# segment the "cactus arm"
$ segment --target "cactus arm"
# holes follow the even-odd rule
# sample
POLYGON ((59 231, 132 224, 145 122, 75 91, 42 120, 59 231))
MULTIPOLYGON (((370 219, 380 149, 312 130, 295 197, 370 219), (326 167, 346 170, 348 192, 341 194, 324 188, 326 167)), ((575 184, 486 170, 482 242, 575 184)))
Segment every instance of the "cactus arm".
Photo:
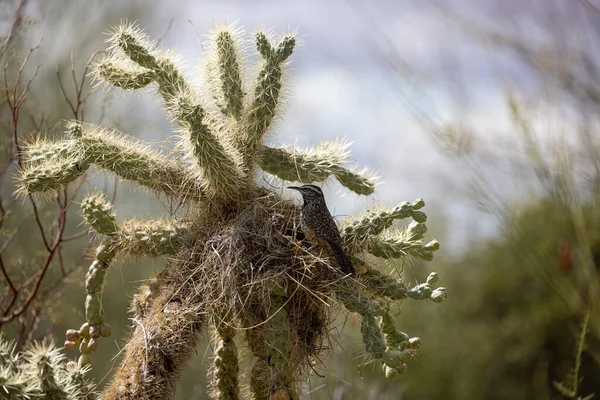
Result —
POLYGON ((235 334, 235 328, 231 326, 232 319, 227 316, 222 321, 216 322, 215 335, 217 340, 213 365, 211 384, 213 388, 213 398, 220 400, 239 400, 239 389, 238 374, 239 370, 238 357, 238 351, 234 340, 235 334))
POLYGON ((184 242, 184 238, 188 227, 184 224, 174 221, 152 220, 154 221, 139 221, 133 220, 123 223, 119 228, 119 233, 113 237, 112 243, 117 254, 127 256, 157 257, 166 256, 174 256, 181 248, 184 242))
POLYGON ((198 308, 200 301, 195 296, 179 297, 181 293, 192 293, 191 281, 182 282, 171 276, 160 282, 160 292, 156 296, 149 299, 146 316, 134 318, 134 329, 123 351, 123 356, 118 369, 99 397, 103 400, 122 399, 168 399, 173 397, 177 383, 195 350, 204 319, 202 310, 198 308))
POLYGON ((414 256, 429 261, 433 259, 434 253, 440 247, 437 241, 433 240, 426 244, 423 243, 427 229, 425 223, 421 223, 414 221, 409 224, 406 230, 380 236, 371 237, 368 241, 367 246, 367 251, 375 256, 387 259, 414 256))
POLYGON ((283 398, 297 400, 298 396, 295 387, 295 368, 291 361, 292 352, 290 320, 290 316, 284 306, 286 298, 283 289, 276 287, 271 290, 268 317, 263 325, 250 330, 248 340, 254 354, 257 358, 252 369, 250 384, 253 400, 268 400, 274 398, 283 398))
POLYGON ((146 70, 139 68, 128 68, 115 60, 114 58, 109 57, 105 57, 96 64, 96 73, 107 82, 114 86, 127 90, 137 90, 148 86, 156 80, 156 74, 151 70, 146 70))
POLYGON ((94 228, 99 234, 108 235, 114 235, 119 231, 114 213, 112 210, 112 205, 108 202, 103 194, 94 194, 85 197, 81 203, 82 214, 84 219, 84 222, 94 228))
POLYGON ((257 49, 263 58, 263 63, 256 80, 253 99, 245 112, 246 116, 246 129, 237 139, 237 147, 244 157, 244 164, 248 170, 253 170, 259 163, 262 156, 264 138, 271 125, 277 111, 282 84, 283 69, 285 61, 291 54, 296 42, 294 36, 285 36, 281 40, 276 50, 263 32, 258 32, 255 37, 257 49))
MULTIPOLYGON (((146 36, 134 26, 128 25, 115 31, 111 39, 115 47, 120 49, 129 59, 140 66, 151 70, 154 80, 158 85, 158 91, 172 114, 182 129, 181 145, 189 159, 195 160, 190 165, 195 179, 210 195, 229 199, 243 183, 243 174, 238 155, 226 136, 219 133, 221 129, 214 118, 210 116, 197 98, 183 76, 168 55, 159 56, 154 44, 149 41, 146 36)), ((99 74, 111 64, 106 60, 97 66, 99 74)), ((113 59, 118 60, 118 56, 113 53, 113 59)))
POLYGON ((217 29, 212 35, 212 42, 207 61, 207 68, 210 85, 211 93, 215 99, 219 108, 223 114, 237 121, 241 119, 244 103, 245 92, 242 78, 243 76, 240 62, 241 54, 237 39, 239 35, 239 31, 234 29, 233 26, 228 26, 217 29))
POLYGON ((335 176, 342 185, 358 194, 367 195, 374 193, 375 181, 366 174, 357 173, 345 168, 342 164, 346 161, 348 154, 346 150, 347 145, 334 142, 332 143, 324 143, 314 149, 305 150, 263 147, 263 156, 260 161, 260 166, 263 170, 284 180, 308 183, 324 181, 330 176, 335 176))
POLYGON ((245 182, 240 165, 241 161, 227 138, 215 136, 214 132, 219 131, 216 120, 206 113, 204 109, 190 100, 188 96, 182 94, 175 97, 171 105, 171 112, 178 120, 182 128, 182 135, 186 140, 182 141, 182 146, 187 154, 194 160, 192 172, 198 181, 205 187, 207 191, 216 196, 225 198, 233 196, 245 182))
POLYGON ((57 143, 40 142, 30 146, 25 150, 27 162, 17 178, 18 186, 17 193, 45 192, 64 187, 78 178, 93 164, 126 180, 132 181, 156 191, 176 198, 199 199, 204 195, 202 189, 191 181, 183 167, 160 154, 144 143, 115 135, 107 129, 91 125, 82 125, 74 121, 67 125, 67 136, 74 137, 57 143))
POLYGON ((123 179, 136 182, 141 185, 176 198, 193 199, 198 199, 202 197, 203 191, 201 187, 195 184, 188 176, 185 170, 181 165, 166 158, 150 147, 140 142, 113 134, 108 129, 85 124, 82 128, 81 142, 89 162, 114 173, 123 179))
POLYGON ((362 262, 355 259, 354 262, 359 272, 359 280, 365 287, 369 291, 377 296, 387 298, 391 300, 402 300, 408 298, 419 300, 428 299, 439 303, 446 299, 446 289, 442 287, 436 288, 431 288, 438 281, 438 277, 437 273, 433 272, 428 276, 426 282, 410 287, 404 283, 396 280, 390 276, 366 265, 362 262))
POLYGON ((373 358, 382 360, 382 365, 386 378, 393 379, 406 370, 406 360, 416 357, 416 350, 420 345, 420 338, 411 338, 403 332, 396 329, 395 321, 389 312, 387 305, 383 305, 362 295, 356 290, 339 287, 336 291, 336 297, 348 311, 358 313, 361 317, 361 331, 366 350, 373 358))
POLYGON ((403 202, 390 210, 382 209, 372 210, 365 215, 360 217, 350 219, 344 222, 341 232, 343 238, 349 248, 356 246, 362 246, 369 238, 379 234, 391 226, 394 220, 412 218, 417 222, 421 223, 425 222, 427 217, 425 213, 419 211, 425 204, 422 199, 416 199, 413 203, 403 202))

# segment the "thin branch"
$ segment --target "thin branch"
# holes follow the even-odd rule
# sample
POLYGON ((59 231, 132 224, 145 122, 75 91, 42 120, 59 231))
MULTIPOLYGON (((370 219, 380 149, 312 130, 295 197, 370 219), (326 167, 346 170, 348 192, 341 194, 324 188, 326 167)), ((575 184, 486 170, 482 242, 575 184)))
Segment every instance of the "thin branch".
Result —
POLYGON ((4 265, 3 260, 1 254, 0 256, 0 269, 5 277, 9 286, 14 295, 15 294, 17 293, 17 290, 9 276, 4 265))
MULTIPOLYGON (((30 308, 36 298, 43 305, 51 292, 62 285, 76 267, 66 270, 62 253, 62 244, 77 239, 86 235, 88 231, 82 231, 70 236, 64 236, 67 220, 67 211, 83 186, 87 175, 83 175, 74 189, 63 188, 55 193, 55 201, 58 209, 56 230, 50 229, 51 243, 42 223, 38 207, 31 194, 27 196, 32 206, 33 214, 40 231, 47 253, 39 270, 18 286, 14 284, 4 265, 0 255, 0 267, 13 295, 9 305, 3 310, 0 325, 18 318, 22 322, 23 331, 29 335, 37 329, 37 320, 43 307, 39 306, 30 308), (62 276, 55 282, 42 289, 42 283, 55 257, 57 257, 62 276)), ((28 52, 17 72, 14 82, 14 86, 9 90, 8 80, 8 63, 4 68, 5 97, 8 104, 11 108, 11 138, 14 145, 10 147, 7 160, 0 169, 0 177, 6 172, 12 162, 16 159, 19 167, 23 168, 23 162, 18 130, 20 109, 27 97, 32 83, 39 71, 38 65, 23 88, 21 84, 24 71, 32 53, 39 48, 39 43, 28 52)), ((73 56, 71 55, 71 71, 73 82, 75 86, 75 99, 69 99, 59 71, 57 69, 57 75, 62 93, 76 119, 82 120, 86 100, 94 93, 95 88, 84 93, 84 88, 91 63, 98 52, 94 52, 86 64, 81 79, 77 78, 73 56)), ((0 198, 0 228, 2 224, 2 218, 6 213, 0 198)))
POLYGON ((21 0, 21 1, 15 13, 15 17, 12 24, 10 29, 2 46, 0 49, 0 58, 1 60, 5 52, 14 38, 15 34, 17 30, 21 25, 23 21, 24 11, 28 0, 21 0))

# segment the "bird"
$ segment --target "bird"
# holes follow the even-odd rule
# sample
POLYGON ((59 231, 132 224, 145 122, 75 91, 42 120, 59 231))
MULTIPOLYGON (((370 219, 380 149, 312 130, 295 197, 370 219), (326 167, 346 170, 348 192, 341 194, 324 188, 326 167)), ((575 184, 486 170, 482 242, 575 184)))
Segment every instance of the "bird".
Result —
POLYGON ((342 239, 336 224, 327 207, 324 195, 321 189, 315 185, 308 184, 301 186, 288 186, 288 188, 300 192, 303 198, 303 202, 300 219, 302 230, 310 241, 328 249, 330 254, 335 260, 340 270, 347 275, 354 275, 355 269, 342 248, 342 239))

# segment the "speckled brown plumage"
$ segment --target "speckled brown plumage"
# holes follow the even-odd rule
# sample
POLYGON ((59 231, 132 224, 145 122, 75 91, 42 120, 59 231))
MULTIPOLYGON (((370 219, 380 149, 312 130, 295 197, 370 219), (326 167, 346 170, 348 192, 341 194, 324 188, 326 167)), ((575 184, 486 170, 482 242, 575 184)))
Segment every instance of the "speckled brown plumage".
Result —
POLYGON ((342 248, 342 240, 336 224, 327 207, 322 190, 318 186, 312 185, 304 185, 300 187, 291 186, 287 188, 299 191, 303 197, 303 203, 301 215, 301 227, 306 236, 311 242, 326 248, 336 261, 341 271, 345 274, 354 274, 355 270, 342 248))

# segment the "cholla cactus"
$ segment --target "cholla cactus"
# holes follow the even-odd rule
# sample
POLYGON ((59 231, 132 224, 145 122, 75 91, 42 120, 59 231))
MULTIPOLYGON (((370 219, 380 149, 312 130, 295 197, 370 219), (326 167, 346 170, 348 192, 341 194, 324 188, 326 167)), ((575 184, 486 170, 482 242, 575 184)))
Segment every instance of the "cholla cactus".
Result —
POLYGON ((344 222, 341 230, 347 252, 357 269, 357 276, 342 277, 329 258, 309 242, 299 228, 299 209, 292 201, 255 184, 257 168, 283 180, 307 183, 324 181, 331 176, 348 189, 362 195, 372 195, 375 185, 370 173, 347 168, 348 146, 339 142, 325 143, 308 150, 268 147, 265 142, 280 108, 287 63, 297 41, 292 34, 273 38, 259 31, 254 38, 260 61, 255 78, 249 79, 245 71, 248 46, 241 31, 224 26, 213 32, 207 64, 207 95, 201 96, 181 74, 171 53, 162 50, 134 25, 123 25, 112 31, 108 53, 94 67, 99 80, 128 91, 151 87, 163 101, 179 132, 179 145, 170 157, 145 144, 102 127, 69 122, 62 142, 35 142, 25 149, 25 165, 19 177, 21 193, 49 192, 76 180, 92 165, 187 205, 186 220, 118 222, 110 204, 101 195, 91 195, 82 202, 84 218, 102 239, 86 278, 86 321, 79 330, 68 330, 65 348, 80 348, 80 366, 89 364, 102 336, 111 335, 101 299, 106 274, 113 260, 125 257, 167 257, 169 265, 136 294, 132 306, 134 328, 117 371, 101 395, 102 399, 170 399, 197 342, 201 330, 212 322, 216 352, 211 373, 214 398, 231 399, 239 398, 237 349, 234 339, 237 330, 255 359, 249 384, 253 399, 298 398, 298 383, 302 373, 310 372, 329 332, 333 302, 359 316, 366 350, 375 360, 381 360, 385 375, 392 379, 405 370, 407 361, 415 357, 420 341, 398 330, 389 310, 393 301, 407 298, 443 301, 446 289, 433 287, 438 277, 433 273, 426 282, 412 287, 368 265, 367 254, 390 259, 414 256, 430 260, 439 246, 435 241, 423 245, 426 230, 423 200, 402 203, 390 210, 378 209, 344 222), (395 219, 415 219, 405 230, 390 231, 395 219))
POLYGON ((91 400, 95 398, 94 385, 86 377, 90 367, 81 367, 73 362, 66 362, 66 358, 51 342, 37 343, 33 344, 23 352, 18 355, 15 351, 15 346, 13 342, 4 340, 0 335, 0 398, 9 400, 42 399, 70 400, 79 399, 91 400))

